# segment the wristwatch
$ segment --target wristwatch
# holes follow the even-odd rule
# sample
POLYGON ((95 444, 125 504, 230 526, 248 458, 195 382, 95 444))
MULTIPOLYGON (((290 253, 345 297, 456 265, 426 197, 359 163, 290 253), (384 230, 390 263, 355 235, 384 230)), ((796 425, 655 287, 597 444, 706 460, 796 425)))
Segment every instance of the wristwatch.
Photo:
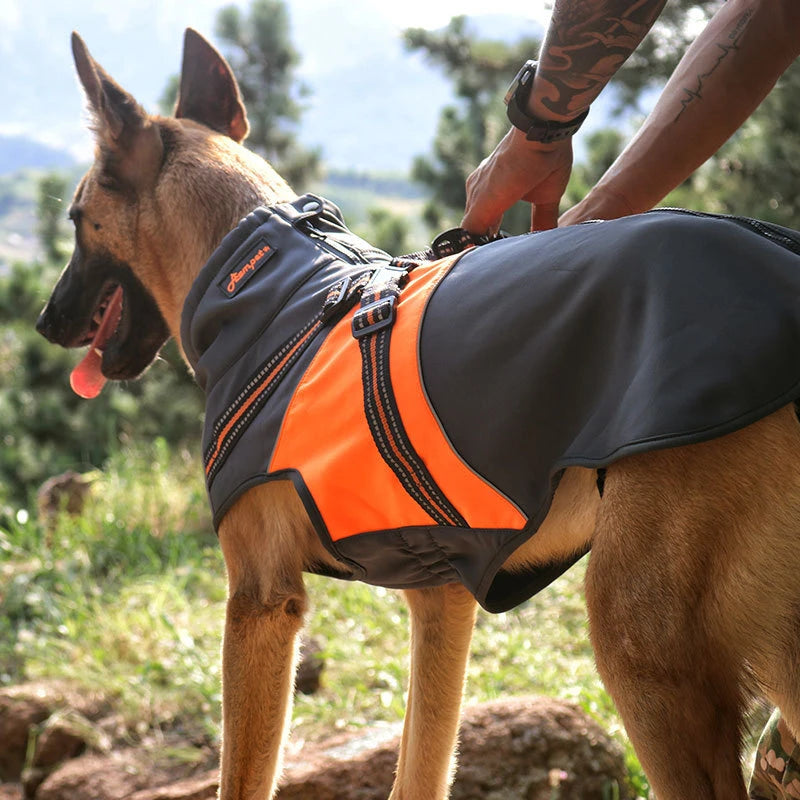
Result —
POLYGON ((588 115, 589 109, 587 109, 574 119, 566 121, 542 120, 528 113, 528 103, 533 84, 538 62, 529 59, 519 71, 509 87, 504 99, 508 118, 514 126, 526 134, 527 140, 548 143, 563 140, 573 135, 580 127, 588 115))

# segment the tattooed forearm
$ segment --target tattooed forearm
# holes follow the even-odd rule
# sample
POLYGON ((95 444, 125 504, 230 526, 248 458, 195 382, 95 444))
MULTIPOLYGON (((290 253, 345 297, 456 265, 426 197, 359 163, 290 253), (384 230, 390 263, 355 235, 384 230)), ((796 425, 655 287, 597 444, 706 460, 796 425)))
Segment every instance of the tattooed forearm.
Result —
POLYGON ((590 104, 621 65, 636 48, 661 13, 666 0, 561 0, 557 0, 548 32, 541 53, 536 79, 536 92, 543 106, 555 114, 566 117, 575 116, 590 104))
POLYGON ((710 68, 701 73, 697 74, 691 86, 682 88, 683 99, 680 104, 680 109, 676 116, 674 121, 678 120, 691 105, 703 98, 703 91, 707 82, 720 67, 723 62, 735 51, 739 49, 739 43, 754 12, 751 8, 743 13, 723 40, 715 43, 716 57, 710 68))

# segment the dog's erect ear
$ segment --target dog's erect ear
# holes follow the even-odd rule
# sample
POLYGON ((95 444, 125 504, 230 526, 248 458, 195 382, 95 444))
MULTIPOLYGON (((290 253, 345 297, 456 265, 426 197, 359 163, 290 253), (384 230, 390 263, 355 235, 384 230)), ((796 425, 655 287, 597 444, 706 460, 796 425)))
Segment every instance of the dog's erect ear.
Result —
POLYGON ((72 38, 72 47, 75 66, 95 120, 93 127, 100 147, 103 169, 111 180, 139 187, 145 182, 154 178, 160 168, 163 151, 163 144, 157 127, 133 97, 116 83, 92 57, 82 39, 73 31, 72 38))
POLYGON ((187 28, 185 33, 182 70, 179 96, 175 111, 175 116, 194 120, 227 135, 235 141, 240 142, 246 137, 249 129, 246 113, 235 78, 227 62, 209 42, 193 29, 187 28))

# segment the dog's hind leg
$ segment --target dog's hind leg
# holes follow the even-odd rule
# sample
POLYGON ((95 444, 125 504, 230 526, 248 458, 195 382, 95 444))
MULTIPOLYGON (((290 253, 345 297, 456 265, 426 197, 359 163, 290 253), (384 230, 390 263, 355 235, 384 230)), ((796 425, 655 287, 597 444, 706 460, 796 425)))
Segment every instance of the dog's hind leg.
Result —
POLYGON ((769 540, 795 539, 795 534, 777 523, 787 487, 776 480, 775 450, 795 422, 786 409, 737 432, 708 443, 628 457, 609 468, 592 548, 586 587, 592 637, 600 673, 613 697, 658 800, 746 800, 746 792, 739 757, 743 706, 753 685, 752 657, 766 641, 754 621, 771 608, 766 581, 774 555, 756 545, 768 530, 772 534, 760 543, 767 548, 769 540))
POLYGON ((405 591, 411 615, 411 663, 409 693, 396 778, 390 800, 445 800, 455 765, 454 753, 457 737, 467 662, 477 606, 471 595, 461 585, 448 585, 436 588, 405 591))
POLYGON ((290 709, 295 670, 297 634, 301 627, 306 601, 301 574, 304 553, 305 515, 290 485, 274 483, 253 488, 229 511, 220 527, 220 539, 228 574, 228 599, 223 648, 223 732, 219 800, 269 799, 273 796, 290 709))

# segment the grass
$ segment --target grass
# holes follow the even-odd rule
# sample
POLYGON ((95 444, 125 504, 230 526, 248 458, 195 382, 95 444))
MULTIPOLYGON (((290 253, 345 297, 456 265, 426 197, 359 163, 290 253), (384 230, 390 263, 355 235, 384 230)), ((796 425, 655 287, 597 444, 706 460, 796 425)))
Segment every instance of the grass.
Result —
MULTIPOLYGON (((186 453, 170 453, 162 441, 149 446, 129 449, 113 458, 93 485, 92 500, 80 518, 62 517, 50 532, 32 519, 0 527, 0 683, 9 684, 26 680, 66 678, 107 694, 130 721, 132 731, 173 725, 207 740, 218 739, 221 634, 224 615, 224 564, 209 520, 199 465, 186 453)), ((297 737, 317 739, 333 729, 350 729, 403 718, 408 655, 407 610, 398 592, 310 576, 307 581, 311 602, 307 630, 322 643, 326 665, 321 692, 296 699, 293 726, 297 737)), ((627 747, 618 717, 595 672, 587 635, 581 584, 584 565, 580 564, 547 589, 514 611, 494 616, 480 611, 474 637, 466 700, 474 702, 512 695, 538 693, 573 700, 595 717, 627 747)), ((643 776, 628 746, 632 779, 641 794, 646 794, 643 776)))

